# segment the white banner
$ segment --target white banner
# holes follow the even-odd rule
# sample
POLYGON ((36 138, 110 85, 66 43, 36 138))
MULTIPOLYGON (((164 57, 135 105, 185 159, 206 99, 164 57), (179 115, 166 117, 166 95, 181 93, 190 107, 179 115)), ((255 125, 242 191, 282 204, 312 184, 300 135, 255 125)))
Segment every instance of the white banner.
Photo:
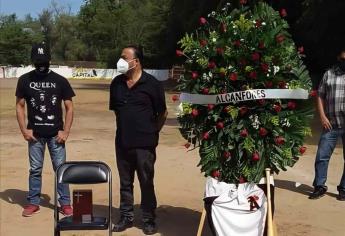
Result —
POLYGON ((179 101, 183 102, 195 104, 218 104, 231 103, 235 103, 243 101, 263 99, 308 99, 308 91, 303 89, 258 89, 254 90, 248 90, 216 95, 205 95, 199 94, 181 93, 179 101))
MULTIPOLYGON (((107 69, 85 68, 74 68, 65 66, 61 66, 51 65, 50 69, 64 77, 70 79, 107 79, 111 80, 112 79, 119 74, 116 69, 107 69)), ((29 72, 35 68, 31 66, 25 67, 4 67, 4 71, 0 67, 0 78, 18 78, 22 75, 29 72)), ((169 70, 144 69, 147 73, 151 74, 156 77, 157 80, 162 81, 169 79, 169 70)))

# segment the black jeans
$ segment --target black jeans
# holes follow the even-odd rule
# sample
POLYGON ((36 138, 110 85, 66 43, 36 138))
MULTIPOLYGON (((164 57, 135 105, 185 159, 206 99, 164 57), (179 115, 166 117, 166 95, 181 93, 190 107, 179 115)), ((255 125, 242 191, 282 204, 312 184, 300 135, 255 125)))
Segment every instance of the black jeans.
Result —
POLYGON ((155 211, 157 204, 154 188, 154 165, 156 158, 155 148, 145 148, 125 149, 116 145, 116 158, 120 181, 120 211, 121 217, 126 217, 130 220, 134 220, 133 203, 134 203, 133 190, 134 175, 136 170, 141 190, 141 200, 142 218, 144 222, 154 221, 155 217, 155 211))

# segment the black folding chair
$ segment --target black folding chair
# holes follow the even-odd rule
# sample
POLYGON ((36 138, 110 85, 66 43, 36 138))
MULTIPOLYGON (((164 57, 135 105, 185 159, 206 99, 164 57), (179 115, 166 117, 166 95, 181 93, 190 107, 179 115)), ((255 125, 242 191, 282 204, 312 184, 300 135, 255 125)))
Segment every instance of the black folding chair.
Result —
POLYGON ((67 162, 61 165, 57 168, 55 177, 54 200, 54 236, 60 236, 60 231, 75 230, 104 230, 109 229, 109 236, 113 235, 112 234, 112 226, 111 222, 112 210, 112 177, 111 170, 108 165, 102 162, 94 161, 70 161, 72 162, 67 162), (79 223, 73 222, 73 216, 65 217, 60 220, 59 217, 57 197, 57 183, 72 184, 81 185, 86 184, 90 184, 109 183, 109 188, 108 186, 109 194, 108 198, 109 202, 108 217, 100 217, 94 216, 90 223, 79 223))

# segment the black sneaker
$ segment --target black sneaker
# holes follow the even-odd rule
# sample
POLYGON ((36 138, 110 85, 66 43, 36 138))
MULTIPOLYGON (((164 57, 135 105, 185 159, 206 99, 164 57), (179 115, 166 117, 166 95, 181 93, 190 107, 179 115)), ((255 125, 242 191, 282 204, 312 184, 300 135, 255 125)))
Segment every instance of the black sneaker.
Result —
POLYGON ((314 189, 313 193, 312 193, 309 195, 309 199, 318 199, 324 196, 328 189, 327 186, 316 186, 314 189))
POLYGON ((127 228, 131 228, 133 225, 133 221, 129 219, 126 217, 121 217, 121 218, 118 222, 118 223, 114 225, 113 230, 115 232, 121 232, 127 229, 127 228))
POLYGON ((143 231, 145 235, 151 235, 157 233, 157 231, 155 223, 152 221, 148 221, 150 222, 144 222, 143 225, 144 223, 143 227, 143 231))
POLYGON ((339 193, 337 197, 337 200, 341 201, 345 201, 345 190, 339 190, 339 193))

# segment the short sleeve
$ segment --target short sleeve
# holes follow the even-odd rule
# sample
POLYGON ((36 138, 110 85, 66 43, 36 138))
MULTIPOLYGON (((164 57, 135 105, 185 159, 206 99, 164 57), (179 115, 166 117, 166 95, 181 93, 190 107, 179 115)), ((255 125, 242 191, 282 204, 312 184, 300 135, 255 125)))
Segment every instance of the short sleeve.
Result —
POLYGON ((318 95, 319 97, 324 99, 326 96, 327 78, 328 80, 328 70, 324 75, 319 85, 318 91, 318 95))
POLYGON ((18 80, 16 89, 15 96, 18 98, 23 98, 25 97, 24 84, 24 78, 22 77, 21 76, 18 80))
POLYGON ((64 78, 63 77, 62 92, 62 99, 65 100, 71 100, 75 95, 75 94, 68 80, 64 78))
POLYGON ((155 111, 157 114, 161 114, 166 111, 167 107, 166 106, 165 95, 164 88, 161 82, 157 81, 156 92, 156 96, 154 100, 154 107, 155 111))

